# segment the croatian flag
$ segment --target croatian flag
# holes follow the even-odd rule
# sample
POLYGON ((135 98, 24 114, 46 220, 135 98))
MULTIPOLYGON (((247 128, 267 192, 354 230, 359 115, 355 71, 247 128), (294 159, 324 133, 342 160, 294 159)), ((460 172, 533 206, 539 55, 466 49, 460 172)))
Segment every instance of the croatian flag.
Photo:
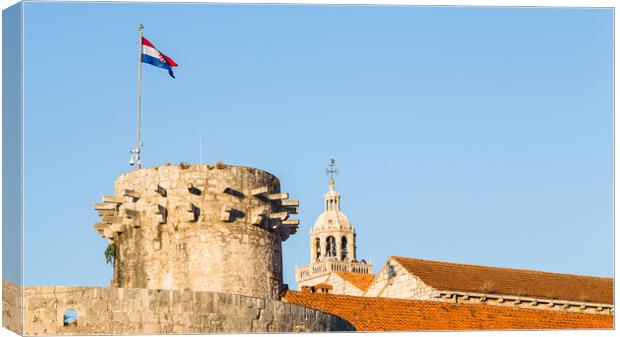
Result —
POLYGON ((160 52, 155 48, 153 44, 149 42, 146 38, 142 37, 142 62, 146 63, 162 68, 167 69, 170 76, 174 78, 175 77, 172 71, 172 67, 178 66, 174 60, 160 52))

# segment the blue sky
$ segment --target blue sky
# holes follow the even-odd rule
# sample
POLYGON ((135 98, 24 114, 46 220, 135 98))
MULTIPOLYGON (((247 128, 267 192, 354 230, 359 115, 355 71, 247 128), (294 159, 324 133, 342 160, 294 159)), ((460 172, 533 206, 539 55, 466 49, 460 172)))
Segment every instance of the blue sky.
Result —
POLYGON ((309 230, 322 209, 322 198, 329 185, 323 169, 333 157, 342 171, 335 184, 342 197, 342 208, 357 229, 358 258, 373 259, 376 271, 390 255, 601 276, 613 276, 612 169, 613 104, 612 87, 612 9, 258 5, 51 3, 25 3, 25 121, 25 229, 25 284, 106 285, 113 274, 103 255, 106 243, 91 226, 99 219, 92 205, 113 192, 113 178, 131 168, 126 164, 135 139, 138 23, 145 24, 145 36, 179 64, 172 80, 163 69, 143 66, 143 165, 199 161, 199 136, 202 132, 204 162, 222 162, 259 167, 280 177, 283 189, 301 201, 299 233, 284 243, 285 281, 295 288, 294 265, 309 262, 309 230))

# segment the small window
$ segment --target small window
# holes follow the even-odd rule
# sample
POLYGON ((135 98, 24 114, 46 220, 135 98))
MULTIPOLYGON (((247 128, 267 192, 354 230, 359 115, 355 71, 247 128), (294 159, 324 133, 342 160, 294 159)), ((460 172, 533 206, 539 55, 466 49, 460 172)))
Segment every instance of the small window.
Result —
POLYGON ((388 264, 387 267, 388 278, 392 278, 396 276, 397 274, 394 267, 390 264, 388 264))
POLYGON ((79 325, 78 324, 78 314, 76 310, 72 309, 66 309, 63 315, 63 326, 67 327, 71 327, 79 325))
POLYGON ((342 252, 341 253, 341 260, 345 261, 348 257, 348 250, 347 246, 348 242, 346 237, 344 235, 341 240, 341 248, 342 252))

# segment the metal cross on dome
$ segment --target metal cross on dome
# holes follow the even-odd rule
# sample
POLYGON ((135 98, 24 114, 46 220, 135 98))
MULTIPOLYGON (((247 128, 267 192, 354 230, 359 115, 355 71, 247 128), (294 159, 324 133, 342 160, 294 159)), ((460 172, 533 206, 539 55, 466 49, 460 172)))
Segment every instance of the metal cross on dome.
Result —
POLYGON ((336 167, 335 160, 331 158, 329 166, 325 171, 326 175, 329 175, 331 180, 333 181, 333 178, 334 174, 339 175, 339 171, 336 167))

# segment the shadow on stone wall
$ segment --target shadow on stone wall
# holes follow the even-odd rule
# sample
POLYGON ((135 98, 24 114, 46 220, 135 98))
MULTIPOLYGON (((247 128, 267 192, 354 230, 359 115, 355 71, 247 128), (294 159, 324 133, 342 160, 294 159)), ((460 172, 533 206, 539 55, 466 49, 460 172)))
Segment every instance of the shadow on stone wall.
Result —
MULTIPOLYGON (((280 332, 333 331, 354 331, 353 325, 343 319, 315 310, 274 300, 250 297, 234 294, 181 290, 167 290, 116 288, 50 286, 24 287, 24 335, 120 334, 217 333, 280 332), (67 310, 75 310, 76 324, 67 324, 67 310)), ((20 287, 4 282, 3 287, 3 320, 5 328, 19 333, 19 320, 16 315, 19 311, 20 287)))

